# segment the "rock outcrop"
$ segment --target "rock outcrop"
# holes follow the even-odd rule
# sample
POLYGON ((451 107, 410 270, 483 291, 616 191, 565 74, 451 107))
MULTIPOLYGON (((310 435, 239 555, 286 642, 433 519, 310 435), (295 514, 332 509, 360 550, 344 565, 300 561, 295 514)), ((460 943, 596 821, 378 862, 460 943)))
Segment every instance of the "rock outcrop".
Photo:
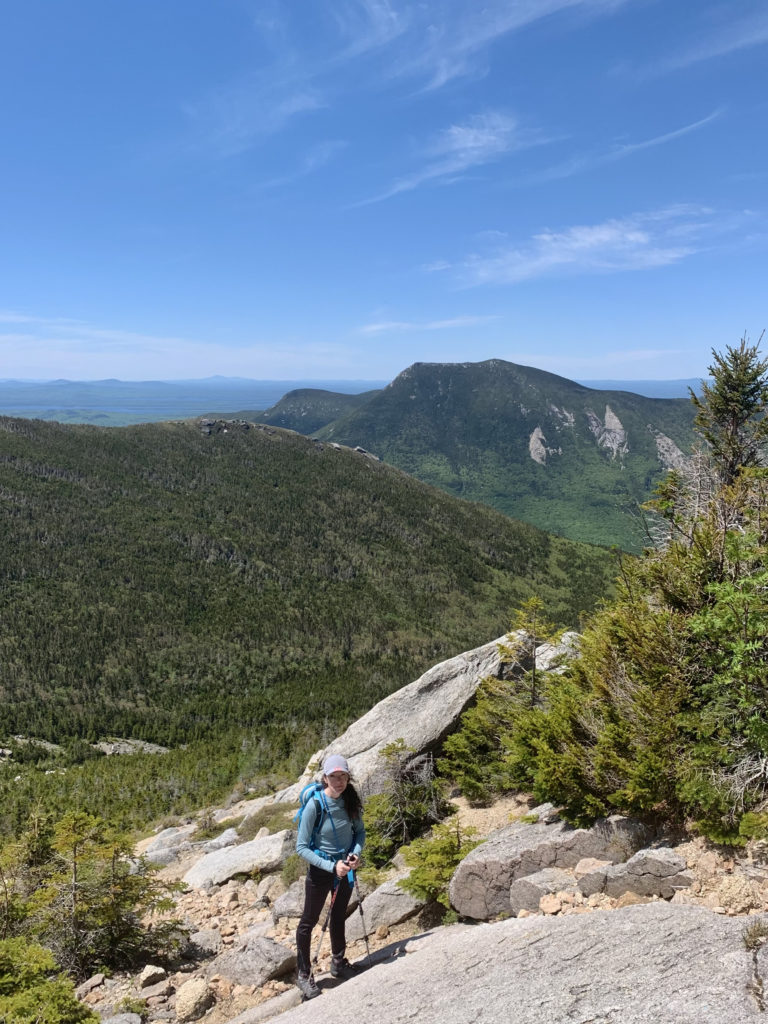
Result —
POLYGON ((380 702, 324 750, 315 755, 300 782, 278 793, 275 798, 277 802, 296 802, 304 784, 315 776, 318 764, 331 753, 343 754, 348 760, 355 780, 366 794, 375 793, 385 765, 380 749, 401 737, 407 746, 420 753, 434 749, 454 726, 459 717, 472 699, 481 680, 488 676, 498 676, 501 670, 498 646, 505 638, 499 639, 435 665, 414 682, 405 686, 380 702))
POLYGON ((324 1024, 334 1018, 397 1024, 415 1020, 422 1024, 465 1024, 470 1020, 488 1024, 551 1024, 568 1021, 621 1024, 757 1024, 764 1019, 761 978, 768 965, 762 955, 746 950, 742 935, 745 922, 717 915, 701 908, 654 903, 620 910, 562 917, 519 918, 477 927, 456 926, 437 930, 407 947, 410 951, 336 988, 326 988, 323 997, 282 1015, 280 1024, 324 1024))
POLYGON ((291 830, 283 830, 266 837, 208 853, 187 872, 183 880, 187 885, 198 888, 222 883, 239 874, 248 874, 255 870, 267 872, 276 870, 293 850, 295 835, 291 830))
POLYGON ((596 858, 614 863, 623 862, 643 846, 649 835, 640 823, 616 815, 600 821, 590 829, 573 829, 560 820, 549 821, 554 810, 547 804, 530 813, 540 820, 532 822, 518 821, 495 832, 460 863, 450 883, 450 901, 460 915, 478 920, 487 920, 499 914, 512 912, 509 889, 514 881, 537 873, 546 868, 561 868, 574 867, 584 858, 596 858))

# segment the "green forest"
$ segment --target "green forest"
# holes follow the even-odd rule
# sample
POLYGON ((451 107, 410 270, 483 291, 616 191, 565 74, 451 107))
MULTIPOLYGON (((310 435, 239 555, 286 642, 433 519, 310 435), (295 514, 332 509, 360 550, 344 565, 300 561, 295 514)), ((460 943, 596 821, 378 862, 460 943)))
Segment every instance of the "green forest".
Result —
POLYGON ((4 418, 0 420, 0 746, 9 747, 15 735, 63 745, 59 754, 29 744, 0 766, 1 830, 17 831, 32 803, 59 813, 72 805, 132 826, 195 807, 274 772, 295 772, 315 749, 382 698, 438 661, 504 633, 512 607, 537 592, 559 624, 573 625, 611 589, 616 564, 609 552, 555 538, 479 505, 458 501, 372 459, 275 428, 238 422, 200 421, 109 429, 4 418), (107 736, 133 737, 172 748, 168 754, 96 757, 88 744, 107 736))

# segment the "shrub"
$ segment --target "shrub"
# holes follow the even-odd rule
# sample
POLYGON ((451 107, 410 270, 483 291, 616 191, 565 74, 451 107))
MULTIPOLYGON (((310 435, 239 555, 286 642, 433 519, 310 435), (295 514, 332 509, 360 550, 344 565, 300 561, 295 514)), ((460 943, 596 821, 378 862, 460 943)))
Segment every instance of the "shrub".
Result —
POLYGON ((0 941, 0 1020, 5 1024, 97 1024, 99 1018, 76 998, 72 981, 54 974, 56 964, 50 951, 21 937, 0 941))
POLYGON ((416 840, 402 851, 407 865, 411 867, 411 873, 399 882, 400 887, 418 898, 439 902, 446 910, 450 910, 448 887, 454 871, 463 858, 482 841, 474 839, 477 830, 471 827, 463 828, 457 816, 448 821, 434 826, 428 836, 416 840))
POLYGON ((297 806, 288 806, 284 804, 268 804, 244 819, 238 828, 238 835, 245 840, 250 840, 254 838, 261 828, 266 828, 271 833, 294 827, 293 818, 297 810, 297 806))
POLYGON ((406 747, 402 738, 381 749, 386 763, 385 791, 367 798, 365 807, 366 857, 374 866, 382 866, 394 855, 398 848, 414 839, 428 827, 444 818, 450 807, 445 798, 444 784, 435 778, 432 757, 423 755, 416 757, 413 750, 406 747))
POLYGON ((288 856, 284 862, 281 869, 281 878, 285 886, 288 887, 299 879, 306 873, 307 863, 299 854, 295 853, 288 856))

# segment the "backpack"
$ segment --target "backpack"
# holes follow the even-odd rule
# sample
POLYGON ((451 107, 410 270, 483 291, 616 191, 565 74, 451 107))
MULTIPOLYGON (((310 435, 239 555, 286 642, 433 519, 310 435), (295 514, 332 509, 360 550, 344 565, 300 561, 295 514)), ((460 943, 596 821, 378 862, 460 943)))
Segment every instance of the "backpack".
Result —
POLYGON ((316 850, 317 846, 316 838, 322 826, 325 814, 328 813, 327 806, 322 795, 324 787, 321 782, 313 782, 306 785, 301 791, 299 799, 299 807, 293 819, 298 831, 303 813, 310 800, 314 800, 318 808, 318 812, 310 841, 310 849, 316 850))

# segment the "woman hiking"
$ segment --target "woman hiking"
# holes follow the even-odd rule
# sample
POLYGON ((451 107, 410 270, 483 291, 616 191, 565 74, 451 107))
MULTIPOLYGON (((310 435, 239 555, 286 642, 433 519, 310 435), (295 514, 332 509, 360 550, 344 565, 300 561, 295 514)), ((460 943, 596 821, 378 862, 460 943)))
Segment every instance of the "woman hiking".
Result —
POLYGON ((357 868, 365 838, 361 801, 351 782, 348 761, 339 755, 331 755, 323 762, 321 783, 307 800, 301 814, 296 851, 308 862, 303 913, 296 932, 298 972, 297 985, 306 1000, 321 994, 311 970, 310 951, 311 934, 329 893, 332 899, 330 911, 331 975, 338 978, 348 978, 354 975, 355 969, 346 958, 345 916, 352 889, 352 879, 348 874, 357 868))

